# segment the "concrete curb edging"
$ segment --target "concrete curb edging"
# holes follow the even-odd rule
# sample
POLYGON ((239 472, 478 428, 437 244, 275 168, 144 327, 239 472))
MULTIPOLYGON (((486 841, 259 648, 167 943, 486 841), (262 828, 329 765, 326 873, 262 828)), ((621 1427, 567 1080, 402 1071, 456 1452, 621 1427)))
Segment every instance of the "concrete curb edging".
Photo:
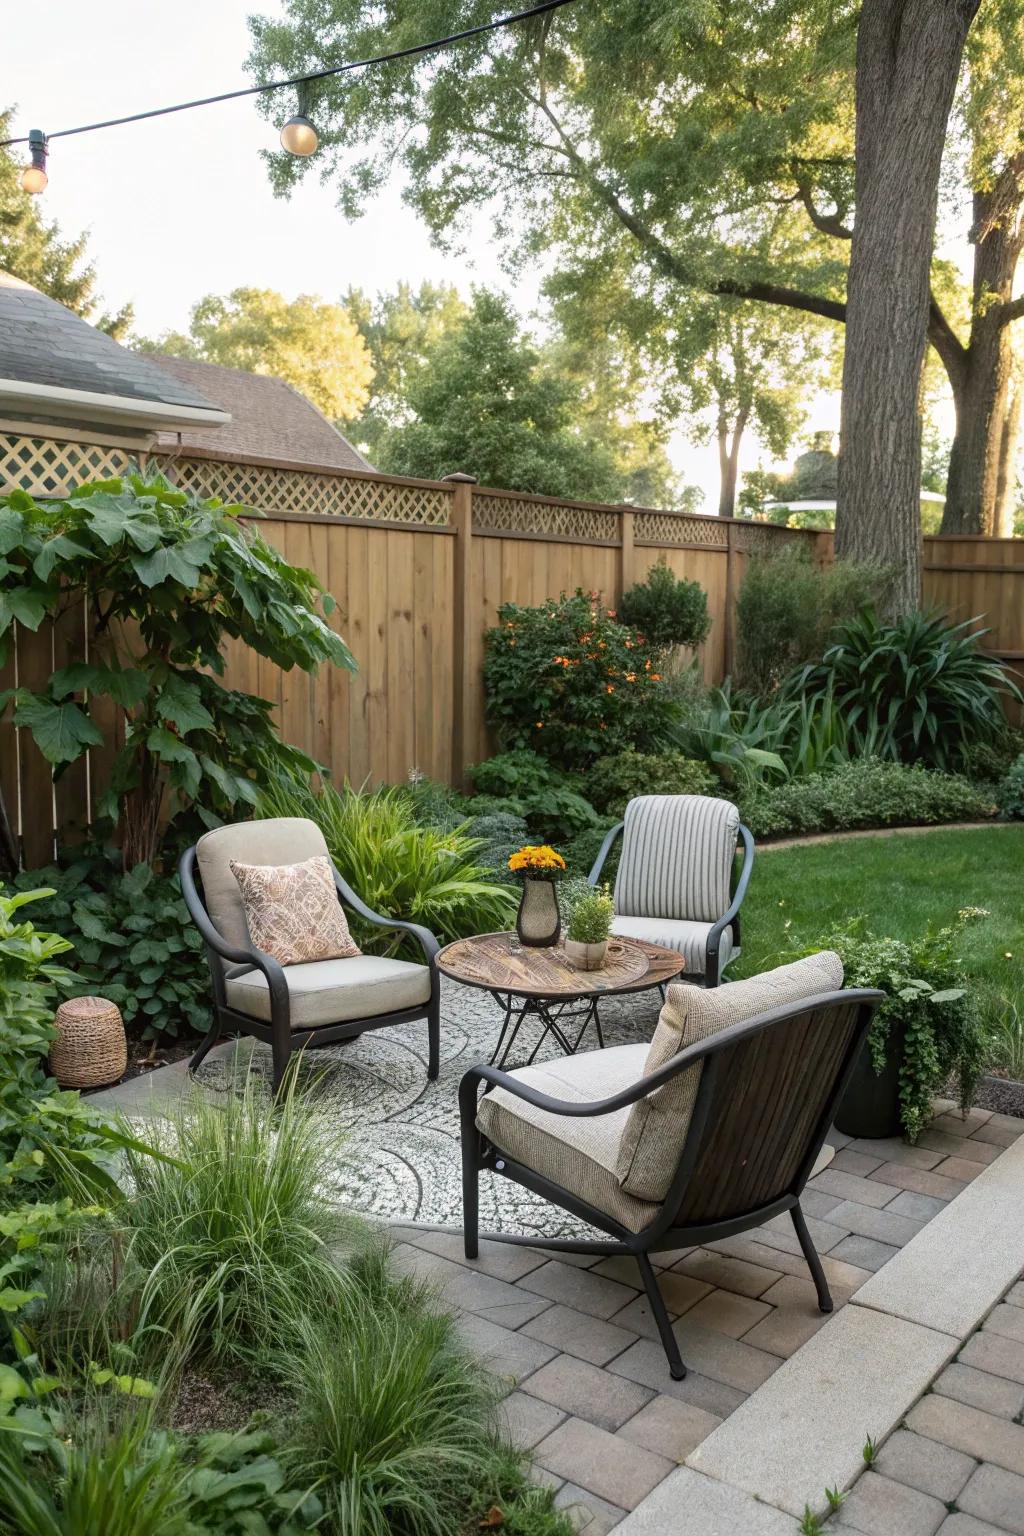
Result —
POLYGON ((878 1445, 889 1436, 1024 1268, 1024 1141, 1022 1137, 990 1165, 941 1213, 855 1293, 848 1304, 793 1355, 723 1423, 615 1529, 618 1536, 641 1536, 671 1531, 681 1536, 795 1536, 806 1506, 819 1515, 826 1511, 825 1487, 848 1487, 864 1468, 862 1450, 868 1433, 878 1445))

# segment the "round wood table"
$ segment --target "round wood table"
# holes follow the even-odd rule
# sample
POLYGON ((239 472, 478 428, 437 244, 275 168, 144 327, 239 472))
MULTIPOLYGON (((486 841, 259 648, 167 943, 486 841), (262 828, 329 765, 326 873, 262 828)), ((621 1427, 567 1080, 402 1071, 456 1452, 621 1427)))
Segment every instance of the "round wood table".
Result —
POLYGON ((598 1008, 601 997, 661 987, 679 976, 686 966, 683 957, 675 950, 626 938, 611 937, 605 966, 595 971, 578 971, 567 960, 562 945, 535 948, 521 945, 515 933, 501 932, 460 939, 442 949, 435 960, 440 972, 465 985, 488 991, 503 1009, 504 1018, 497 1043, 489 1064, 504 1067, 525 1018, 538 1016, 544 1028, 525 1065, 531 1065, 549 1032, 565 1054, 575 1054, 592 1022, 601 1048, 604 1044, 598 1008))

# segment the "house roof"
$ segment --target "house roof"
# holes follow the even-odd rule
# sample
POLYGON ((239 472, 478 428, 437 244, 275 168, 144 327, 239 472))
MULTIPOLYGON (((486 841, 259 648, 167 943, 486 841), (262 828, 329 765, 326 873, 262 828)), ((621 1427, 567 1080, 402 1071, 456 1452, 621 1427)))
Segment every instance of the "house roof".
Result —
POLYGON ((64 306, 11 274, 0 271, 0 415, 33 416, 37 418, 122 423, 130 427, 201 426, 214 429, 228 417, 192 384, 168 373, 148 358, 131 352, 64 306))
POLYGON ((150 360, 174 378, 179 385, 199 392, 230 413, 230 423, 214 428, 188 428, 159 434, 157 446, 184 450, 200 448, 228 457, 252 458, 353 470, 373 470, 370 464, 305 396, 281 379, 178 357, 150 355, 150 360))

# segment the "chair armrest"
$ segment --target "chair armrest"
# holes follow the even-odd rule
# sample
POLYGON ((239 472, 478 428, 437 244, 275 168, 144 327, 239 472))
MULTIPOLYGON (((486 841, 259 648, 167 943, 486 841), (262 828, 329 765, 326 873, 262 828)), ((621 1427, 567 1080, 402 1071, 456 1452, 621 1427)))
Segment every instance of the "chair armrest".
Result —
POLYGON ((430 964, 440 950, 439 942, 430 930, 421 925, 377 913, 366 904, 348 884, 332 864, 335 882, 340 898, 365 920, 377 926, 404 931, 416 939, 424 953, 425 963, 430 964))
POLYGON ((460 1107, 464 1118, 469 1113, 475 1121, 477 1085, 481 1082, 500 1088, 537 1107, 557 1115, 587 1118, 601 1116, 632 1105, 656 1092, 681 1072, 725 1051, 743 1039, 784 1019, 817 1007, 855 1002, 872 1013, 887 995, 879 990, 851 988, 813 996, 768 1011, 732 1025, 678 1053, 660 1068, 606 1099, 579 1103, 558 1100, 529 1086, 514 1076, 484 1064, 471 1067, 460 1082, 460 1107))
POLYGON ((718 956, 721 938, 724 931, 736 921, 748 887, 753 865, 755 846, 753 837, 747 826, 740 824, 738 831, 744 847, 744 859, 739 879, 730 905, 726 912, 709 930, 706 948, 706 975, 714 974, 714 981, 718 979, 718 956))
POLYGON ((205 944, 222 959, 237 964, 243 964, 259 970, 266 976, 271 999, 272 1011, 284 1009, 286 1019, 290 1010, 290 996, 282 965, 271 956, 253 947, 229 946, 212 923, 196 887, 194 875, 196 854, 194 846, 183 853, 179 862, 178 870, 183 898, 191 916, 205 944))
POLYGON ((590 886, 596 885, 608 855, 617 837, 623 832, 624 822, 620 822, 610 829, 604 839, 594 864, 587 878, 590 886))

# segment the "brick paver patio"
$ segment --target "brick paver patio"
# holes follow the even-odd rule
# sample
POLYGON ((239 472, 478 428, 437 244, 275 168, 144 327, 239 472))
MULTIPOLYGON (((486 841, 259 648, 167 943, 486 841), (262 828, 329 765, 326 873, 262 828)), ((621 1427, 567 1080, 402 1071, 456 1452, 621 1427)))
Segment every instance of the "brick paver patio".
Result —
MULTIPOLYGON (((788 1218, 775 1218, 760 1230, 701 1249, 664 1253, 655 1259, 689 1373, 685 1381, 673 1382, 632 1259, 566 1255, 482 1241, 479 1261, 465 1261, 459 1232, 396 1228, 399 1262, 438 1283, 446 1300, 460 1311, 465 1336, 510 1389, 503 1408, 512 1438, 533 1451, 538 1476, 556 1487, 558 1504, 574 1509, 579 1529, 593 1536, 610 1531, 827 1320, 816 1309, 814 1291, 788 1218)), ((956 1536, 1024 1536, 1024 1502, 1012 1524, 993 1517, 1024 1492, 1024 1307, 1019 1287, 983 1326, 883 1449, 876 1468, 859 1480, 828 1532, 859 1531, 870 1536, 956 1536), (963 1482, 946 1501, 940 1495, 963 1470, 963 1482)), ((976 1109, 965 1118, 944 1102, 915 1147, 899 1141, 855 1141, 833 1132, 834 1160, 808 1187, 803 1204, 838 1307, 1024 1132, 1024 1121, 976 1109)))
POLYGON ((827 1536, 857 1533, 872 1536, 1024 1536, 1024 1281, 1019 1280, 947 1367, 907 1415, 905 1422, 886 1442, 872 1466, 855 1483, 836 1516, 827 1523, 827 1536))

